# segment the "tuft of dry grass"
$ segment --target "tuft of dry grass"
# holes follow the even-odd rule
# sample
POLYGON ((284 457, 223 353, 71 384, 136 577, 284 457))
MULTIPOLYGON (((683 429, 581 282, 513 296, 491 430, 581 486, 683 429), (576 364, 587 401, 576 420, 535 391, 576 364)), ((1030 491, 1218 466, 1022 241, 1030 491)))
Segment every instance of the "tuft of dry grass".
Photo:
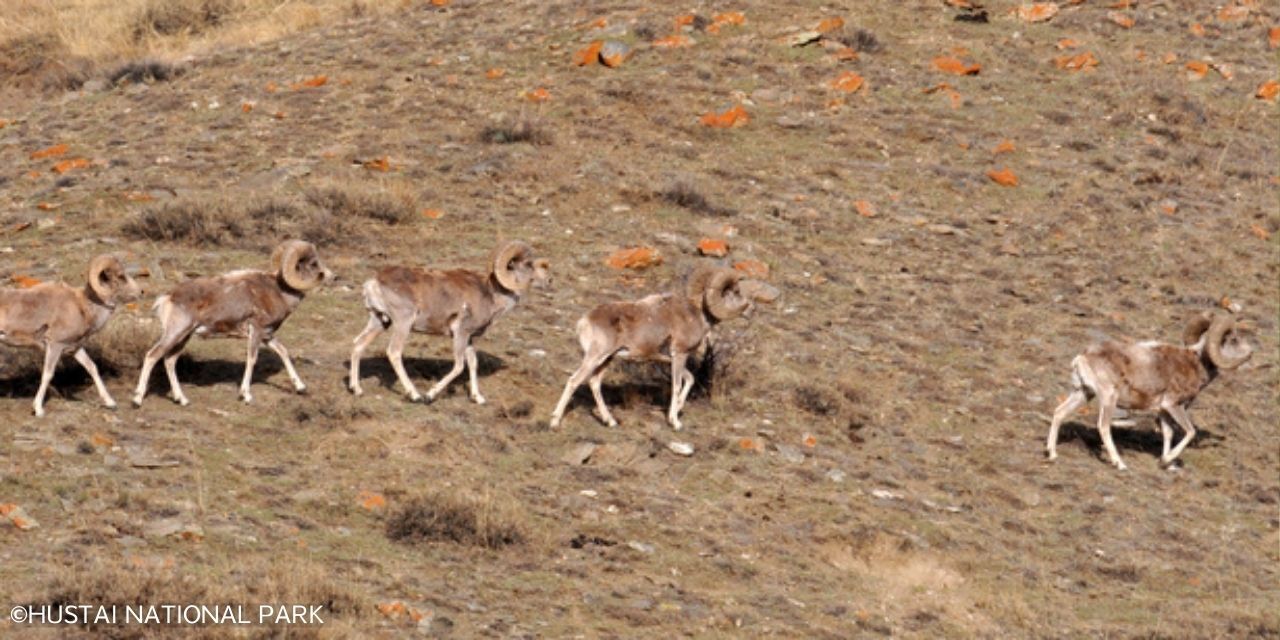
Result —
POLYGON ((485 127, 480 133, 478 137, 481 142, 492 144, 508 144, 526 142, 534 145, 543 146, 552 144, 553 138, 549 130, 536 121, 525 119, 514 123, 502 123, 485 127))
POLYGON ((249 233, 251 221, 241 209, 215 199, 190 199, 167 203, 144 210, 141 214, 122 225, 122 232, 127 236, 137 239, 202 245, 225 246, 242 239, 249 233))
POLYGON ((713 216, 734 216, 736 212, 731 209, 711 204, 703 194, 693 185, 684 181, 677 181, 655 194, 658 198, 669 203, 696 213, 713 216))
POLYGON ((158 337, 150 327, 139 322, 133 317, 116 317, 90 339, 87 350, 100 368, 113 372, 133 372, 139 369, 144 355, 158 337))
POLYGON ((522 544, 528 539, 527 527, 511 504, 495 499, 489 492, 479 496, 465 493, 447 493, 442 491, 411 499, 388 518, 385 535, 393 541, 411 543, 430 541, 444 541, 493 549, 522 544))
POLYGON ((323 212, 339 219, 353 217, 376 221, 389 225, 406 224, 417 216, 418 200, 416 194, 404 189, 374 189, 345 186, 328 185, 310 188, 305 193, 306 201, 323 212))

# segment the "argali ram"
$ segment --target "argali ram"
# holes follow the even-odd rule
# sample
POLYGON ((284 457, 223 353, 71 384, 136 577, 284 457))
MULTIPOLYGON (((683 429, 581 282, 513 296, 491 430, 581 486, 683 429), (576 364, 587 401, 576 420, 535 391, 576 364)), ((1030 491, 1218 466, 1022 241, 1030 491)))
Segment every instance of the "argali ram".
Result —
POLYGON ((299 240, 289 240, 280 244, 271 255, 271 271, 241 270, 217 276, 189 279, 180 283, 168 294, 157 299, 155 309, 162 328, 162 336, 146 354, 133 400, 140 407, 146 394, 149 378, 155 364, 162 359, 168 376, 173 400, 184 406, 189 404, 176 376, 176 361, 192 335, 207 337, 242 337, 247 339, 246 367, 239 391, 240 399, 247 403, 252 401, 250 384, 260 345, 265 344, 280 356, 296 390, 300 393, 306 390, 285 347, 275 335, 285 320, 292 314, 308 292, 334 277, 321 261, 313 244, 299 240))
POLYGON ((414 332, 452 337, 453 369, 427 391, 425 399, 432 402, 465 368, 469 369, 471 399, 478 404, 486 403, 477 383, 477 354, 472 342, 486 331, 497 317, 513 309, 531 286, 544 286, 550 283, 549 262, 536 257, 529 244, 511 240, 499 246, 490 259, 487 270, 482 272, 462 269, 443 270, 405 266, 392 266, 381 269, 363 286, 364 304, 370 316, 364 330, 354 339, 348 382, 350 391, 358 396, 363 394, 360 378, 360 358, 369 344, 386 330, 390 332, 386 355, 409 399, 416 402, 424 399, 405 370, 402 357, 409 335, 414 332))
POLYGON ((87 272, 87 285, 78 288, 64 283, 41 283, 27 289, 0 289, 0 342, 9 346, 38 348, 43 350, 44 358, 39 387, 33 402, 35 416, 44 416, 44 400, 57 364, 64 352, 73 350, 75 359, 91 377, 103 404, 109 408, 116 408, 116 403, 107 390, 93 361, 83 347, 87 339, 104 327, 118 306, 139 299, 142 293, 141 288, 127 273, 121 261, 113 255, 101 255, 91 259, 87 272))
POLYGON ((1237 369, 1252 356, 1252 346, 1238 333, 1236 321, 1229 315, 1205 312, 1192 320, 1185 329, 1182 346, 1152 341, 1134 342, 1105 341, 1092 346, 1072 360, 1071 393, 1055 410, 1048 435, 1046 450, 1048 460, 1057 459, 1056 447, 1060 426, 1065 419, 1096 396, 1100 405, 1097 427, 1110 461, 1119 471, 1127 468, 1120 456, 1112 439, 1111 426, 1115 409, 1157 412, 1163 439, 1162 465, 1172 465, 1197 433, 1187 410, 1199 393, 1223 371, 1237 369), (1185 435, 1177 445, 1171 448, 1174 422, 1184 430, 1185 435))
POLYGON ((630 359, 669 361, 671 368, 671 400, 666 419, 675 431, 683 428, 679 415, 693 386, 694 377, 686 367, 689 356, 705 346, 712 328, 717 324, 744 314, 757 302, 772 302, 780 295, 777 289, 760 281, 746 279, 736 270, 704 264, 693 269, 680 290, 651 295, 639 300, 601 304, 581 318, 576 325, 578 340, 583 353, 581 364, 568 380, 550 419, 552 429, 559 426, 575 390, 585 381, 589 384, 601 420, 610 427, 618 424, 605 403, 601 388, 602 380, 608 364, 615 356, 630 359))

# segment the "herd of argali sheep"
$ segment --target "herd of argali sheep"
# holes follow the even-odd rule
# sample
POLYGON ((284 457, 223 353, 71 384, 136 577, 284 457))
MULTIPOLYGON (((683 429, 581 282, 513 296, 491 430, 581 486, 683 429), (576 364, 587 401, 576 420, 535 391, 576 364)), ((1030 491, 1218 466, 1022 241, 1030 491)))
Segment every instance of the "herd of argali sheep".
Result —
MULTIPOLYGON (((429 403, 467 368, 471 400, 484 404, 477 382, 477 354, 472 340, 484 334, 498 316, 514 308, 529 288, 550 283, 550 264, 523 241, 500 244, 483 271, 396 266, 381 269, 363 285, 363 303, 370 316, 364 330, 354 339, 348 383, 351 392, 361 396, 359 363, 364 350, 382 333, 390 331, 386 354, 410 401, 425 400, 405 371, 401 356, 411 332, 450 336, 453 344, 454 367, 424 395, 429 403)), ((1197 433, 1187 410, 1199 393, 1223 371, 1237 368, 1252 356, 1252 346, 1244 339, 1233 316, 1206 312, 1189 322, 1181 346, 1153 341, 1097 343, 1072 360, 1071 393, 1054 411, 1047 441, 1047 459, 1055 460, 1059 429, 1064 420, 1096 396, 1099 401, 1098 429, 1111 464, 1126 470, 1110 434, 1115 409, 1156 412, 1163 438, 1162 464, 1170 467, 1197 433), (1173 424, 1183 428, 1184 437, 1172 447, 1173 424)), ((604 401, 600 385, 609 362, 616 357, 670 362, 672 387, 667 421, 674 430, 682 429, 679 415, 694 383, 687 359, 707 347, 709 335, 718 323, 749 313, 756 303, 771 303, 780 295, 778 289, 733 270, 706 262, 693 268, 680 288, 637 300, 601 304, 582 317, 575 325, 583 359, 566 384, 549 422, 558 428, 575 390, 586 381, 593 395, 599 418, 610 427, 618 425, 604 401)), ((192 335, 246 337, 246 365, 238 396, 246 403, 253 401, 250 384, 259 349, 264 343, 280 357, 297 392, 307 390, 277 332, 309 291, 334 278, 311 243, 288 239, 273 251, 270 271, 246 270, 182 281, 153 305, 163 334, 146 353, 132 403, 141 406, 154 364, 163 360, 174 402, 189 405, 176 375, 176 360, 192 335)), ((84 347, 87 340, 106 325, 117 306, 137 300, 144 294, 117 257, 103 254, 90 261, 84 288, 52 282, 25 289, 0 289, 0 344, 41 349, 44 355, 39 387, 33 402, 35 416, 44 416, 44 400, 60 357, 69 350, 91 378, 105 407, 117 406, 84 347)))

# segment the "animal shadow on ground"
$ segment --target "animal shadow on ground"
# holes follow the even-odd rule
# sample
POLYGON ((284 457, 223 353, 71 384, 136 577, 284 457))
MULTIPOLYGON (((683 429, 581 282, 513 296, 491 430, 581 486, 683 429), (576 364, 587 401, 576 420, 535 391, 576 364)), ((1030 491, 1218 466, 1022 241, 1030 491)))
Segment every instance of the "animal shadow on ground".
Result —
MULTIPOLYGON (((453 359, 414 357, 404 356, 403 361, 406 371, 410 378, 423 392, 442 378, 453 368, 453 359)), ((383 388, 390 389, 399 389, 397 377, 387 357, 383 354, 364 356, 360 362, 360 377, 366 380, 370 377, 376 377, 383 388)), ((484 351, 477 350, 478 377, 484 379, 506 368, 505 360, 484 351)), ((448 396, 460 388, 465 393, 469 373, 465 370, 442 392, 442 396, 448 396)), ((343 376, 344 383, 350 383, 349 376, 343 376)))
MULTIPOLYGON (((615 360, 609 362, 605 381, 601 387, 602 395, 611 409, 631 410, 637 408, 653 408, 665 411, 669 408, 671 400, 671 387, 670 364, 662 362, 615 360)), ((710 397, 714 383, 711 360, 705 357, 699 360, 691 360, 688 364, 688 370, 695 376, 694 385, 687 400, 691 402, 710 397)), ((576 389, 567 409, 567 414, 577 409, 595 415, 595 402, 588 385, 584 383, 576 389)))
MULTIPOLYGON (((1163 442, 1156 416, 1132 416, 1136 423, 1133 427, 1112 426, 1112 436, 1118 450, 1123 455, 1127 452, 1137 451, 1159 458, 1162 453, 1163 442)), ((1058 445, 1078 440, 1095 456, 1105 460, 1106 454, 1095 422, 1084 423, 1075 421, 1063 422, 1058 445)), ((1196 424, 1196 436, 1187 448, 1199 448, 1213 443, 1214 447, 1225 438, 1196 424)), ((1184 434, 1180 428, 1175 428, 1173 439, 1174 446, 1184 434)))

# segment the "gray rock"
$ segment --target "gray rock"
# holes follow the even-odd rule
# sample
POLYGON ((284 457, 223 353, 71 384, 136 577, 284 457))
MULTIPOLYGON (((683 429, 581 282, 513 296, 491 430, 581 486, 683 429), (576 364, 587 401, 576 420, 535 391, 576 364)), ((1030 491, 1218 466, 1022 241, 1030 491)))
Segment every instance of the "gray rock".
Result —
POLYGON ((805 458, 804 453, 798 448, 791 445, 783 444, 777 444, 775 447, 779 455, 786 461, 793 464, 798 464, 803 462, 805 458))

